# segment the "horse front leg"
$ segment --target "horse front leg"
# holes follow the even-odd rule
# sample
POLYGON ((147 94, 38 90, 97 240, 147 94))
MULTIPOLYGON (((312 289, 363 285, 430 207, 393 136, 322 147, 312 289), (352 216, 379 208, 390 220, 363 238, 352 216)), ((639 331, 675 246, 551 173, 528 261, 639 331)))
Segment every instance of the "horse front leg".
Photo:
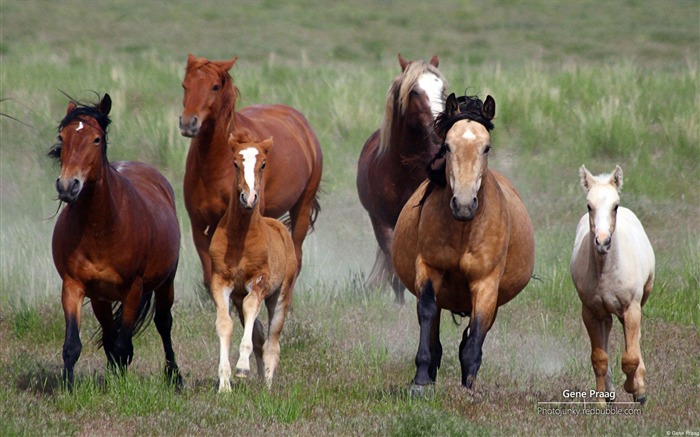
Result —
POLYGON ((461 383, 466 388, 471 389, 476 378, 482 362, 482 352, 484 341, 496 318, 498 297, 498 280, 488 279, 480 281, 476 281, 469 285, 472 298, 472 309, 469 326, 464 330, 459 349, 459 357, 461 368, 461 383))
MULTIPOLYGON (((596 316, 596 314, 584 304, 582 306, 582 318, 590 339, 591 345, 591 359, 592 365, 596 378, 596 391, 600 393, 605 391, 612 392, 614 389, 612 385, 611 371, 609 367, 608 346, 609 335, 612 325, 612 318, 609 314, 602 318, 596 316)), ((611 398, 598 397, 598 403, 603 405, 611 398)))
POLYGON ((640 340, 641 334, 641 307, 639 302, 632 302, 624 314, 622 320, 624 329, 625 341, 625 350, 622 356, 622 369, 627 378, 624 387, 625 391, 632 394, 634 401, 644 404, 646 400, 644 377, 646 372, 645 366, 641 354, 640 340))
POLYGON ((85 293, 83 284, 68 278, 64 277, 62 288, 62 305, 64 313, 65 323, 65 336, 62 354, 63 362, 62 378, 68 389, 72 391, 74 380, 74 366, 80 356, 82 348, 80 337, 81 311, 85 293))
POLYGON ((216 308, 216 320, 215 324, 220 343, 220 353, 218 373, 219 379, 219 392, 231 392, 231 386, 230 379, 231 375, 231 368, 229 360, 229 350, 231 338, 233 331, 233 321, 230 316, 230 298, 233 288, 233 283, 226 281, 220 276, 215 273, 212 278, 211 292, 216 308))
POLYGON ((112 304, 111 302, 98 299, 91 299, 90 302, 94 313, 100 325, 102 333, 101 336, 101 341, 107 360, 109 366, 115 366, 116 364, 114 360, 114 346, 117 333, 117 329, 114 322, 112 304))
POLYGON ((235 376, 241 378, 247 378, 250 373, 250 355, 253 350, 253 330, 259 314, 263 297, 267 290, 267 274, 260 274, 251 279, 246 285, 248 293, 243 300, 242 304, 242 308, 244 324, 244 329, 239 348, 239 358, 237 363, 235 376))
POLYGON ((415 358, 416 372, 410 392, 420 395, 424 392, 424 387, 430 384, 434 384, 440 357, 433 356, 434 352, 438 352, 435 341, 435 332, 440 328, 434 324, 439 321, 440 310, 437 305, 436 296, 436 290, 439 290, 442 284, 442 276, 427 266, 420 257, 416 262, 416 289, 418 293, 417 312, 420 329, 418 350, 415 358))

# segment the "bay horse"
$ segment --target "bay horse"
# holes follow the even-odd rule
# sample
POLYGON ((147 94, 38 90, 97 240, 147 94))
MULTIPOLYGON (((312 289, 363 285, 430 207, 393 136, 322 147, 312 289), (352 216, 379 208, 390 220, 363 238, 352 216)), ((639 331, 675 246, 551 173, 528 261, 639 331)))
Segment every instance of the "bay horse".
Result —
POLYGON ((587 193, 587 211, 578 223, 570 267, 572 279, 582 303, 582 317, 591 341, 591 359, 596 379, 597 398, 600 403, 613 399, 614 391, 608 357, 608 342, 612 324, 612 315, 616 316, 623 326, 625 341, 625 350, 622 356, 622 370, 626 374, 625 391, 632 394, 635 402, 644 403, 646 399, 644 379, 646 371, 642 358, 640 345, 642 308, 651 293, 655 274, 655 257, 653 249, 641 223, 632 211, 620 206, 619 191, 624 183, 622 169, 617 165, 612 173, 594 176, 582 165, 579 170, 581 184, 587 193))
POLYGON ((236 112, 235 106, 239 91, 229 73, 238 57, 225 61, 212 61, 189 54, 185 75, 182 85, 184 90, 183 109, 179 122, 182 136, 191 138, 184 178, 184 201, 191 223, 194 244, 202 264, 204 284, 208 289, 211 281, 211 262, 209 251, 212 235, 228 206, 235 177, 233 167, 234 158, 228 143, 229 135, 243 128, 259 138, 274 137, 276 145, 271 151, 268 160, 270 168, 265 174, 263 184, 264 202, 259 205, 262 215, 277 218, 288 212, 297 260, 297 270, 301 270, 303 241, 314 224, 320 209, 317 196, 322 174, 322 153, 319 142, 305 117, 295 109, 284 105, 253 105, 236 112))
POLYGON ((272 137, 260 142, 255 140, 252 133, 239 130, 235 136, 231 135, 229 143, 232 150, 234 175, 228 207, 213 234, 211 246, 209 250, 213 271, 211 289, 217 312, 216 328, 220 341, 219 392, 231 391, 230 379, 229 346, 234 326, 230 314, 230 301, 233 301, 244 329, 240 345, 235 377, 247 378, 250 372, 250 353, 254 350, 260 376, 265 378, 267 385, 271 387, 272 379, 279 360, 280 351, 279 338, 292 297, 293 289, 297 274, 297 260, 293 240, 286 226, 275 219, 263 216, 259 210, 266 194, 262 188, 264 173, 271 171, 267 165, 272 147, 272 137), (257 318, 264 300, 269 318, 268 335, 266 340, 260 322, 257 318))
POLYGON ((411 390, 418 395, 429 385, 435 382, 442 355, 442 346, 439 338, 440 314, 442 309, 471 317, 459 347, 462 386, 471 388, 481 365, 484 339, 495 320, 498 308, 514 298, 529 282, 534 268, 534 236, 532 223, 519 195, 510 181, 498 172, 488 169, 488 155, 491 145, 489 130, 493 128, 492 119, 495 112, 495 102, 490 95, 482 102, 477 98, 462 97, 460 103, 452 93, 447 99, 445 111, 438 116, 435 123, 436 134, 443 140, 441 148, 428 170, 429 179, 421 185, 405 205, 397 221, 392 248, 392 260, 399 278, 417 298, 417 312, 420 329, 418 352, 415 359, 416 371, 411 390))
POLYGON ((434 117, 444 109, 444 99, 447 81, 438 69, 439 61, 436 54, 429 62, 419 61, 406 61, 399 53, 398 58, 402 72, 392 83, 387 93, 384 113, 380 128, 371 135, 364 145, 359 158, 356 184, 361 203, 369 215, 378 245, 374 265, 367 282, 375 287, 383 285, 387 280, 391 283, 397 303, 404 304, 403 286, 395 275, 391 262, 390 248, 395 225, 403 206, 416 189, 428 177, 425 168, 437 151, 440 145, 432 130, 434 117))
POLYGON ((65 339, 63 347, 63 377, 69 388, 73 386, 74 366, 81 353, 80 326, 83 301, 88 298, 101 329, 100 343, 104 349, 110 367, 126 368, 133 358, 132 336, 144 328, 151 316, 151 299, 155 296, 155 325, 161 337, 165 353, 165 372, 170 380, 182 385, 172 346, 171 336, 174 283, 179 258, 180 236, 173 191, 167 180, 152 167, 144 163, 127 161, 109 163, 107 157, 107 128, 110 122, 111 97, 106 93, 97 105, 85 105, 70 101, 65 116, 59 125, 57 142, 48 154, 60 162, 61 171, 55 185, 59 198, 65 205, 55 224, 52 241, 53 261, 62 281, 62 302, 65 318, 65 339))

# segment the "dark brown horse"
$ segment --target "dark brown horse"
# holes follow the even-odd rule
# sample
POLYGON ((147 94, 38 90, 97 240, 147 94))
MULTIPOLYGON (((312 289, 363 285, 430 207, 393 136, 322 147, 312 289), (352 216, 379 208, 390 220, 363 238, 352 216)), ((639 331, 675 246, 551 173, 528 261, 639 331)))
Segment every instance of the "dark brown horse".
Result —
POLYGON ((108 163, 106 135, 112 99, 106 94, 97 106, 77 105, 71 101, 59 126, 58 142, 48 154, 61 162, 61 173, 55 184, 59 199, 66 204, 55 225, 52 244, 54 262, 62 281, 62 299, 66 328, 63 350, 63 378, 72 387, 74 366, 80 355, 82 347, 79 333, 83 300, 88 297, 102 330, 101 342, 110 365, 125 368, 133 358, 132 336, 149 320, 151 300, 155 294, 155 324, 162 339, 166 361, 165 370, 171 381, 181 382, 171 342, 172 308, 174 296, 173 285, 178 263, 180 236, 172 188, 165 178, 149 165, 136 162, 108 163), (113 312, 113 302, 119 302, 117 310, 113 312))
POLYGON ((428 177, 425 168, 439 148, 439 143, 432 131, 434 117, 444 109, 444 96, 447 82, 437 68, 439 63, 436 55, 427 63, 422 61, 406 62, 399 53, 399 61, 402 72, 393 82, 387 93, 385 110, 380 129, 374 132, 365 143, 358 162, 357 187, 360 200, 370 217, 378 247, 374 266, 368 280, 371 285, 378 286, 390 281, 394 290, 396 302, 404 303, 403 287, 395 276, 391 262, 390 248, 395 224, 403 206, 416 189, 428 177))
POLYGON ((400 279, 418 299, 417 308, 420 332, 414 387, 419 393, 427 385, 435 382, 442 355, 442 347, 439 339, 440 313, 442 309, 470 316, 470 321, 459 347, 462 386, 471 387, 481 364, 484 339, 495 320, 498 307, 513 299, 529 282, 534 266, 534 237, 532 224, 526 209, 511 182, 502 175, 488 168, 488 153, 491 148, 489 129, 495 110, 495 101, 489 96, 482 104, 480 100, 467 98, 460 104, 452 93, 447 99, 445 112, 436 119, 436 134, 445 141, 429 173, 430 179, 421 185, 404 207, 397 222, 392 249, 393 263, 400 279))
POLYGON ((273 137, 276 145, 271 151, 268 160, 269 170, 265 172, 263 186, 265 202, 259 206, 263 215, 277 218, 288 212, 299 271, 302 260, 302 244, 320 209, 317 198, 322 172, 322 152, 318 141, 306 118, 293 108, 282 105, 254 105, 235 112, 235 104, 239 93, 229 73, 237 58, 227 61, 210 61, 204 58, 197 58, 190 54, 188 58, 185 77, 183 81, 184 95, 180 127, 182 135, 192 138, 187 159, 184 180, 185 205, 191 221, 194 244, 202 263, 205 287, 209 287, 211 280, 211 263, 209 248, 213 233, 228 206, 234 181, 233 156, 228 141, 230 134, 244 128, 259 138, 273 137))

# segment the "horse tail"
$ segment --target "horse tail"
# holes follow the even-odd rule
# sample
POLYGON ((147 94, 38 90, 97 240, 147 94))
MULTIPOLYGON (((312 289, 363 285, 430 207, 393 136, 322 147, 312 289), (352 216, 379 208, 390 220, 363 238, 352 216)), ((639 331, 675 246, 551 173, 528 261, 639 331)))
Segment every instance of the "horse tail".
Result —
POLYGON ((315 224, 319 214, 321 210, 321 206, 318 199, 318 196, 314 196, 312 207, 310 213, 310 220, 311 218, 309 229, 309 233, 314 231, 315 229, 315 224))
MULTIPOLYGON (((154 317, 155 307, 152 303, 154 294, 152 290, 147 292, 143 293, 139 306, 136 319, 133 330, 132 338, 134 338, 141 334, 154 317)), ((123 305, 120 301, 113 304, 113 319, 116 330, 115 335, 118 335, 121 330, 121 324, 123 316, 123 305)), ((104 338, 104 334, 101 327, 99 327, 93 336, 98 347, 103 347, 104 338)))
POLYGON ((370 273, 367 279, 368 286, 375 288, 383 287, 387 283, 390 273, 389 269, 387 267, 389 260, 385 253, 378 246, 374 264, 370 273))

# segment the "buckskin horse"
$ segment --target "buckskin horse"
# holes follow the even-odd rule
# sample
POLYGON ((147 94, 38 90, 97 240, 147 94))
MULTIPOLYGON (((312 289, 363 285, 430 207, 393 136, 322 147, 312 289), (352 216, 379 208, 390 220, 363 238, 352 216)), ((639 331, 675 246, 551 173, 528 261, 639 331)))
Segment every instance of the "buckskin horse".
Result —
POLYGON ((436 134, 443 140, 441 148, 428 170, 429 177, 408 200, 397 221, 392 249, 392 259, 399 278, 417 298, 417 313, 420 327, 419 344, 415 361, 416 371, 412 387, 413 393, 421 393, 425 387, 435 382, 442 355, 442 346, 439 338, 440 314, 442 309, 470 317, 469 325, 464 331, 459 350, 462 386, 471 388, 481 365, 483 340, 495 321, 498 308, 514 298, 529 282, 534 268, 534 234, 531 220, 517 192, 509 180, 499 173, 488 168, 488 154, 491 149, 490 131, 496 103, 489 95, 484 101, 463 97, 459 103, 452 93, 447 99, 445 111, 436 118, 436 134))

